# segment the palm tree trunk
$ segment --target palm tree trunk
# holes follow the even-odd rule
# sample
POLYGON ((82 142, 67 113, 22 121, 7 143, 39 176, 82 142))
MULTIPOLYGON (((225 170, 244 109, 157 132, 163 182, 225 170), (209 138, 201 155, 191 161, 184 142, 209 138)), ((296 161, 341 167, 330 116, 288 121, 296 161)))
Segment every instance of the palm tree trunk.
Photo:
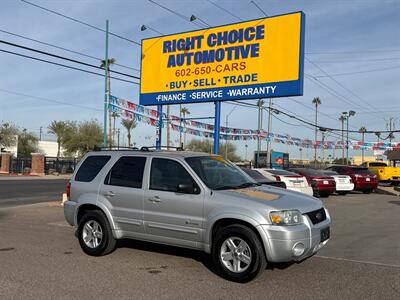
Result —
POLYGON ((131 147, 131 134, 129 130, 128 132, 128 136, 127 134, 128 142, 128 147, 131 147))
POLYGON ((56 171, 59 172, 59 162, 60 152, 61 144, 59 140, 57 143, 57 151, 56 166, 56 171))

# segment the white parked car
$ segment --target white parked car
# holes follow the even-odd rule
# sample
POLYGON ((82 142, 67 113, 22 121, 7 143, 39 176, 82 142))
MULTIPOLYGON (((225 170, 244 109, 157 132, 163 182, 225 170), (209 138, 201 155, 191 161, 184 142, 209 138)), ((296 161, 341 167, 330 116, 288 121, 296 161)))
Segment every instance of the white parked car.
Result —
POLYGON ((349 192, 354 190, 354 184, 350 176, 346 175, 341 175, 334 171, 324 171, 325 174, 331 177, 333 177, 336 183, 336 192, 340 195, 345 195, 349 192))
POLYGON ((257 168, 256 170, 265 176, 272 176, 278 181, 284 182, 286 185, 286 189, 296 191, 298 192, 312 196, 313 194, 313 190, 305 177, 295 173, 284 170, 278 169, 269 169, 257 168))

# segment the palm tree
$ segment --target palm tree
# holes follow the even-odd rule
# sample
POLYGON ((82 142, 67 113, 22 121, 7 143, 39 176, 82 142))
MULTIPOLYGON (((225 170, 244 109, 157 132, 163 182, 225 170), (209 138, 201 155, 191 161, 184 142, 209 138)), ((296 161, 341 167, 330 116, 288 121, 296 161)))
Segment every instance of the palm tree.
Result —
POLYGON ((317 119, 318 113, 318 106, 321 105, 321 101, 319 97, 315 97, 312 101, 312 102, 315 106, 315 139, 314 156, 314 161, 316 164, 317 158, 317 144, 316 146, 317 141, 318 125, 318 117, 317 119))
MULTIPOLYGON (((116 60, 113 58, 109 58, 106 63, 106 60, 101 60, 100 68, 105 69, 107 66, 107 93, 108 98, 111 93, 111 89, 110 72, 110 66, 116 63, 116 60)), ((111 111, 109 111, 108 114, 108 120, 109 118, 108 124, 109 122, 108 134, 109 146, 111 147, 113 143, 112 138, 112 127, 111 123, 112 119, 111 111)))
POLYGON ((58 121, 54 120, 48 127, 48 133, 55 135, 57 140, 57 152, 56 165, 58 169, 58 164, 60 155, 61 147, 64 143, 68 137, 71 132, 71 127, 69 123, 64 121, 58 121))
POLYGON ((136 128, 137 124, 135 120, 133 118, 132 120, 128 119, 123 119, 121 122, 122 126, 127 130, 128 146, 129 147, 131 147, 131 133, 132 129, 136 128))
POLYGON ((182 114, 184 121, 184 139, 183 144, 186 144, 186 116, 190 114, 190 112, 187 107, 183 107, 180 109, 180 113, 182 114))

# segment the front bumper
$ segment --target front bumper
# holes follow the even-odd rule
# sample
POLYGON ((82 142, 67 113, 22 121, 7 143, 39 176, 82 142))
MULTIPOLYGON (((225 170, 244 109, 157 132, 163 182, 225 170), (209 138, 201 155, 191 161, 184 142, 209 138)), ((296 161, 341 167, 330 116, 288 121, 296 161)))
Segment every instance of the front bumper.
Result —
POLYGON ((328 218, 324 221, 314 225, 307 215, 303 215, 304 224, 292 226, 260 225, 265 236, 264 244, 268 261, 273 262, 283 262, 300 261, 318 252, 330 239, 321 242, 321 230, 330 227, 330 217, 326 209, 325 211, 328 218), (296 253, 296 249, 301 243, 305 250, 301 254, 296 253))
POLYGON ((64 202, 64 215, 67 222, 72 226, 76 226, 76 211, 78 207, 77 203, 72 201, 68 201, 64 202))

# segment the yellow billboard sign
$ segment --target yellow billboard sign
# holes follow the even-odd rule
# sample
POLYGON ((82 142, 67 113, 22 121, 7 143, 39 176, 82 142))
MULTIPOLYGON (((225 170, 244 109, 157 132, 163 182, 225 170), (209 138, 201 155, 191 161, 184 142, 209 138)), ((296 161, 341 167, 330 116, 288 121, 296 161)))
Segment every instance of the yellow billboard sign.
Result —
POLYGON ((299 12, 284 15, 259 19, 233 24, 142 40, 140 103, 144 105, 154 105, 228 100, 302 95, 303 91, 304 31, 304 14, 299 12))

